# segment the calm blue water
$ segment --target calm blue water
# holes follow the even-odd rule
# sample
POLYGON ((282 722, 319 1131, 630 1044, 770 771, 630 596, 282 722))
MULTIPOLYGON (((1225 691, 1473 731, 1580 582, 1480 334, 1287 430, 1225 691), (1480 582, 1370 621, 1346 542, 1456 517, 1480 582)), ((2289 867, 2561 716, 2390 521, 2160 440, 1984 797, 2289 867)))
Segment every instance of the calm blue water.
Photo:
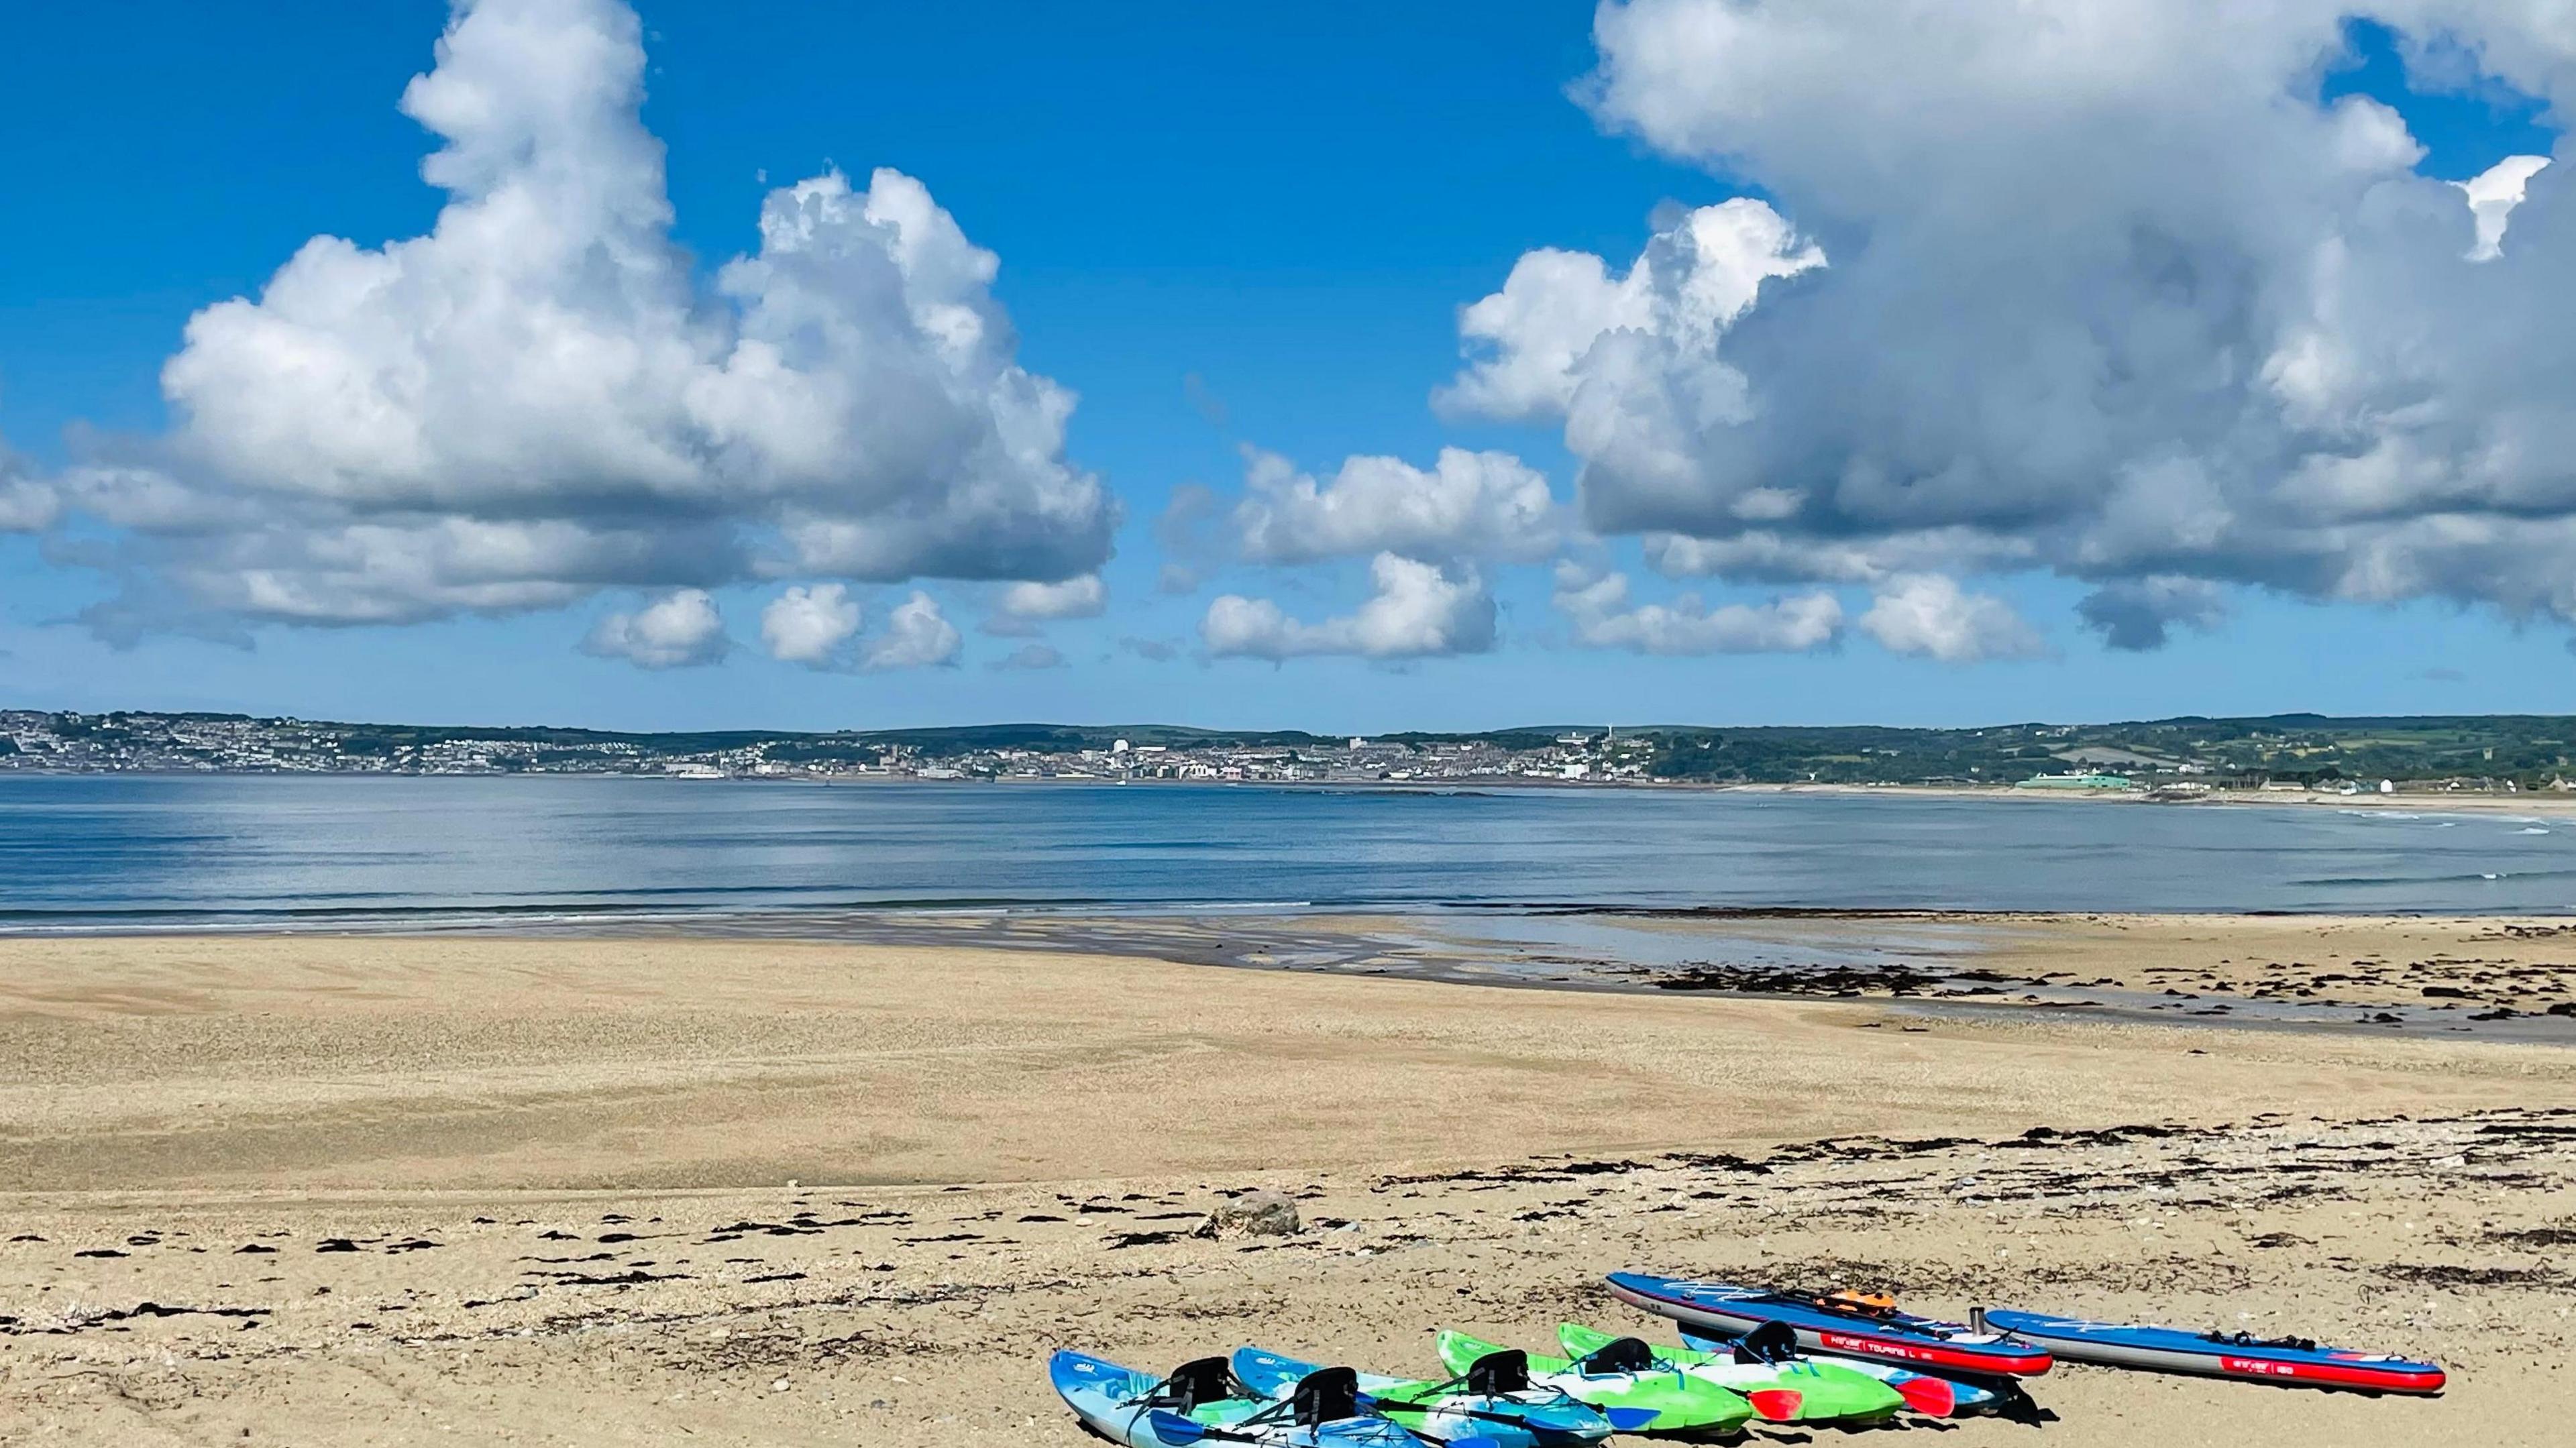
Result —
POLYGON ((2576 906, 2576 822, 2315 808, 2174 808, 1962 799, 1554 790, 1443 794, 1222 787, 860 786, 599 779, 0 776, 0 930, 451 913, 458 915, 1002 904, 1128 910, 1221 906, 1405 907, 1531 903, 2095 910, 2556 911, 2576 906))

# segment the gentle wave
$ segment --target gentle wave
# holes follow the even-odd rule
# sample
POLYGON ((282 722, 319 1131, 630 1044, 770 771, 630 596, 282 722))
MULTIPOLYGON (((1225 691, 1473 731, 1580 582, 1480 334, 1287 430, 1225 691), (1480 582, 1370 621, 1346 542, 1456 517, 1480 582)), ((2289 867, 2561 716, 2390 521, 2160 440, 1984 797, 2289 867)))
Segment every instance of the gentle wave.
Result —
POLYGON ((2400 886, 2430 886, 2474 881, 2576 879, 2576 868, 2488 871, 2435 874, 2321 876, 2292 880, 2289 884, 2311 888, 2366 888, 2400 886))

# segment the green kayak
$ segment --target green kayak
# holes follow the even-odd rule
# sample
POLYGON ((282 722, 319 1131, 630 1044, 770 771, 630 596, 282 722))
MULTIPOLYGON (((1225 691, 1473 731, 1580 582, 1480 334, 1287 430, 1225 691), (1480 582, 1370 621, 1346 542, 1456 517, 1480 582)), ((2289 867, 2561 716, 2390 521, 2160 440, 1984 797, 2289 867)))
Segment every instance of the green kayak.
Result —
POLYGON ((1752 1354, 1722 1353, 1646 1343, 1569 1322, 1559 1326, 1559 1343, 1578 1362, 1602 1366, 1645 1364, 1663 1371, 1678 1371, 1745 1396, 1757 1416, 1773 1422, 1857 1422, 1887 1417, 1900 1409, 1906 1400, 1895 1388, 1866 1373, 1834 1363, 1785 1354, 1768 1361, 1752 1354))
MULTIPOLYGON (((1531 1354, 1526 1359, 1531 1386, 1557 1389, 1577 1400, 1604 1410, 1651 1410, 1654 1416, 1641 1421, 1622 1414, 1623 1423, 1635 1422, 1632 1432, 1713 1434, 1735 1431, 1755 1414, 1753 1403, 1734 1391, 1673 1368, 1611 1368, 1597 1371, 1574 1361, 1531 1354)), ((1438 1353, 1450 1372, 1463 1373, 1475 1362, 1504 1348, 1451 1329, 1438 1333, 1438 1353)))

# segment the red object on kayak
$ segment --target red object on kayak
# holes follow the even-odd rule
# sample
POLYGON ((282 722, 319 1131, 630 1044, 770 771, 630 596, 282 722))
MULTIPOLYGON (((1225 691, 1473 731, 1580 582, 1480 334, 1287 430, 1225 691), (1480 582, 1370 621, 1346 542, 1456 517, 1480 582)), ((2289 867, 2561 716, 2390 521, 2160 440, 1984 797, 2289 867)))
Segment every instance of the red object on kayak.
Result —
POLYGON ((1766 1421, 1785 1422, 1796 1420, 1803 1402, 1803 1395, 1795 1390, 1772 1388, 1747 1391, 1744 1395, 1757 1415, 1766 1421))

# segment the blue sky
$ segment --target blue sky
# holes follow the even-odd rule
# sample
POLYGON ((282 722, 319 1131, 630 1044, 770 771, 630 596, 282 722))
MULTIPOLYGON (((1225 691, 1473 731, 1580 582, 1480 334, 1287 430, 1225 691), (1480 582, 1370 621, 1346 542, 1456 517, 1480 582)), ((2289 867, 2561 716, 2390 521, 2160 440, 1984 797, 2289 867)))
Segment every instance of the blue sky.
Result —
MULTIPOLYGON (((1538 248, 1599 254, 1615 274, 1679 215, 1744 195, 1772 202, 1828 255, 1813 294, 1906 217, 1829 217, 1836 166, 1780 143, 1679 142, 1651 100, 1584 103, 1568 91, 1608 59, 1589 11, 1576 5, 969 7, 742 7, 644 0, 645 126, 666 145, 672 233, 706 287, 723 260, 757 249, 763 196, 834 165, 860 184, 879 165, 913 176, 1000 267, 990 293, 1016 332, 1018 364, 1078 394, 1061 454, 1101 480, 1118 513, 1104 613, 988 635, 998 582, 849 575, 870 632, 918 586, 962 635, 953 661, 922 668, 810 667, 764 655, 759 618, 789 573, 714 586, 732 651, 707 666, 652 668, 577 648, 606 614, 641 609, 660 584, 588 590, 571 602, 317 627, 200 601, 117 637, 76 621, 128 582, 85 563, 119 528, 69 509, 49 532, 0 536, 0 698, 16 706, 214 708, 320 716, 661 726, 859 727, 1030 718, 1360 729, 1490 727, 1532 720, 1938 723, 2199 713, 2565 711, 2569 628, 2547 598, 2431 577, 2380 593, 2238 546, 2157 570, 2217 599, 2155 650, 2112 650, 2076 609, 2117 574, 2040 556, 2030 565, 1940 564, 2024 622, 2009 642, 1950 656, 1883 643, 1854 622, 1821 648, 1660 654, 1584 642, 1544 557, 1443 555, 1438 566, 1490 592, 1494 642, 1215 658, 1204 623, 1218 593, 1272 601, 1300 621, 1349 614, 1370 592, 1370 547, 1272 565, 1213 544, 1191 592, 1157 591, 1171 551, 1155 529, 1177 487, 1204 486, 1232 507, 1253 445, 1328 479, 1346 456, 1391 454, 1425 467, 1443 446, 1511 452, 1570 507, 1578 467, 1616 468, 1557 422, 1439 412, 1431 396, 1461 373, 1459 315, 1538 248), (994 668, 1037 637, 1063 667, 994 668)), ((151 450, 180 431, 158 380, 194 313, 259 288, 315 235, 374 247, 429 230, 443 201, 418 170, 437 140, 394 106, 448 18, 444 4, 272 5, 246 15, 147 3, 22 13, 0 55, 0 256, 0 431, 37 478, 151 450)), ((2396 34, 2365 27, 2307 91, 2320 108, 2353 93, 2388 104, 2423 151, 2412 170, 2448 182, 2557 145, 2546 104, 2490 76, 2476 86, 2410 81, 2396 34)), ((1858 621, 1873 585, 1849 579, 1657 576, 1634 528, 1610 527, 1561 551, 1590 577, 1616 569, 1639 600, 1745 605, 1826 587, 1858 621)), ((1787 323, 1747 335, 1747 357, 1796 347, 1787 323)))

